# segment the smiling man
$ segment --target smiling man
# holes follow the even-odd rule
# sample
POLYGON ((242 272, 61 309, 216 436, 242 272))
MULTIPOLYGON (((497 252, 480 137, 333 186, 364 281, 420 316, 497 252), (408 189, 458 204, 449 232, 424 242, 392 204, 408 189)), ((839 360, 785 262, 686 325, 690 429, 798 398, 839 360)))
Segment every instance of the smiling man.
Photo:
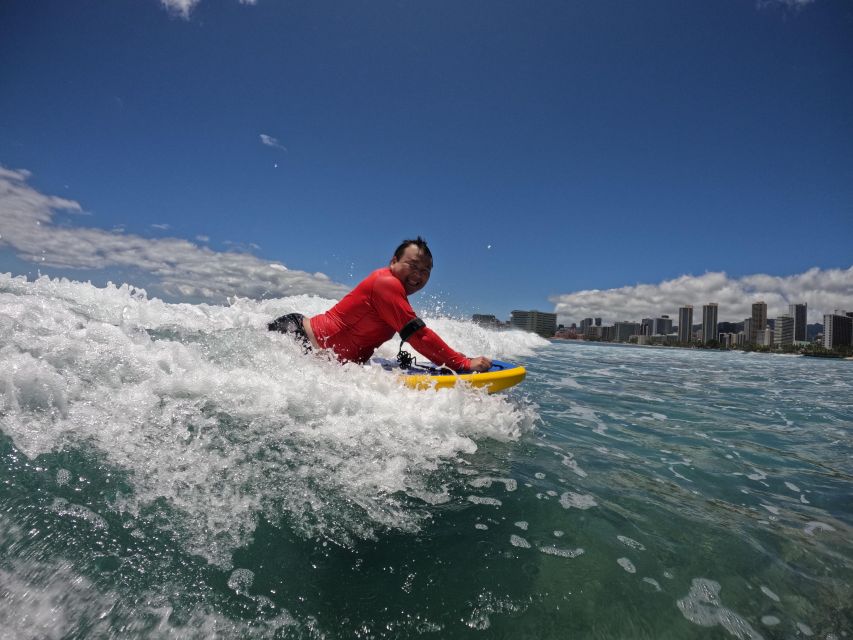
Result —
POLYGON ((306 347, 332 349, 339 360, 363 363, 369 360, 376 348, 398 333, 418 351, 434 363, 448 367, 456 371, 487 371, 491 366, 491 361, 483 356, 469 358, 451 348, 416 315, 407 297, 419 291, 428 283, 432 268, 432 256, 425 240, 419 236, 413 240, 405 240, 398 246, 388 266, 374 271, 330 310, 309 319, 296 313, 283 316, 269 324, 269 329, 291 334, 302 341, 306 347))

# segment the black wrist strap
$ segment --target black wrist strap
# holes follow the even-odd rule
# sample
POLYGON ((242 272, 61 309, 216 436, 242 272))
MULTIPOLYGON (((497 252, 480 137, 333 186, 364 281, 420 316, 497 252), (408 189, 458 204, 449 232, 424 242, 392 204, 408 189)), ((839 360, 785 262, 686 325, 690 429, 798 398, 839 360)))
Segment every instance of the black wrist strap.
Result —
POLYGON ((423 320, 417 317, 409 321, 399 332, 402 342, 406 341, 417 331, 426 326, 423 320))

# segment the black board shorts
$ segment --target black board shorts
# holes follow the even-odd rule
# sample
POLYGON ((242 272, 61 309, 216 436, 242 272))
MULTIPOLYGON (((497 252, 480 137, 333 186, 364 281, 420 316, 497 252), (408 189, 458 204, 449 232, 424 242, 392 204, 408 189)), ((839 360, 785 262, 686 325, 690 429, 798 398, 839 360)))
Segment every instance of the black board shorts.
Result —
POLYGON ((277 331, 291 336, 301 344, 305 353, 312 351, 312 345, 303 325, 304 315, 297 313, 292 313, 281 316, 267 325, 270 331, 277 331))

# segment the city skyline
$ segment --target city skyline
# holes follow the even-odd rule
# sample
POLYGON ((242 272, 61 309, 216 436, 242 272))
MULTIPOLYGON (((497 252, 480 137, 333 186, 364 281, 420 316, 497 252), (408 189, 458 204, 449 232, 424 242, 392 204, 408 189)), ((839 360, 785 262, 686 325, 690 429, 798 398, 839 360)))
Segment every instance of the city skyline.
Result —
POLYGON ((710 303, 717 303, 719 322, 740 322, 752 315, 754 302, 766 303, 766 317, 772 318, 793 312, 791 306, 803 304, 807 307, 807 324, 821 323, 824 314, 853 306, 853 286, 846 281, 853 276, 853 267, 845 270, 826 270, 812 269, 807 272, 786 277, 761 274, 739 279, 731 279, 724 273, 709 273, 699 277, 686 276, 656 284, 643 284, 604 291, 590 290, 552 297, 561 324, 571 323, 578 318, 599 316, 611 323, 667 315, 678 318, 680 308, 691 306, 695 309, 710 303))

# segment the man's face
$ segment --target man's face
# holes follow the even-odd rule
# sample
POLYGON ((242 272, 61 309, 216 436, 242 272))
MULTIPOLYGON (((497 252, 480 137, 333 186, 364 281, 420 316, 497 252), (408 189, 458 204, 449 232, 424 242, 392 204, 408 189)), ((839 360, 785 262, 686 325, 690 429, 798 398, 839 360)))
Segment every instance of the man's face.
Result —
POLYGON ((405 249, 400 259, 393 257, 390 264, 391 273, 400 280, 404 286, 407 295, 411 295, 421 290, 428 283, 432 267, 432 260, 420 249, 415 245, 409 245, 405 249))

